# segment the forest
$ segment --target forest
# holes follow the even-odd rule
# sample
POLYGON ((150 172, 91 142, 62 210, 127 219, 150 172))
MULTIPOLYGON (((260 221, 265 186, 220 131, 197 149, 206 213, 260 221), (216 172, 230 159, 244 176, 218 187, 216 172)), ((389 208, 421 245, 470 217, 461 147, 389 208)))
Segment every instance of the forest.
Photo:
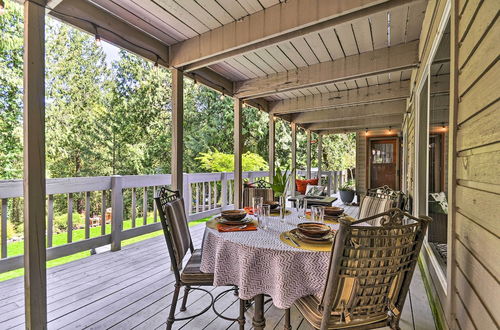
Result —
MULTIPOLYGON (((171 150, 171 72, 122 49, 116 59, 110 59, 94 37, 48 17, 46 28, 46 178, 170 173, 171 150)), ((184 114, 184 169, 185 173, 231 171, 233 146, 233 100, 195 82, 185 77, 184 114)), ((23 16, 21 7, 9 1, 0 21, 0 180, 22 179, 23 51, 23 16)), ((267 170, 268 113, 246 106, 244 110, 244 170, 267 170)), ((323 137, 323 170, 339 170, 354 167, 355 139, 353 134, 337 134, 323 137)), ((276 152, 277 166, 286 167, 290 162, 290 124, 278 118, 276 126, 276 152)), ((22 230, 21 199, 14 199, 9 206, 9 217, 17 232, 22 230)), ((306 135, 302 129, 298 132, 298 168, 305 168, 306 135)), ((316 167, 316 148, 313 147, 313 167, 316 167)), ((65 212, 64 206, 60 203, 59 213, 65 212)))

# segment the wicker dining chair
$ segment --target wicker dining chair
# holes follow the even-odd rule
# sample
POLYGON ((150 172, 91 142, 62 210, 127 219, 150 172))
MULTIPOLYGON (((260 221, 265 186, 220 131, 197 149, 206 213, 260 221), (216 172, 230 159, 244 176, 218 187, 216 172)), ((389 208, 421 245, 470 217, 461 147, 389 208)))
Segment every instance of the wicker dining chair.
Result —
MULTIPOLYGON (((245 319, 245 301, 240 299, 240 304, 239 317, 235 319, 223 316, 215 310, 215 302, 221 297, 221 293, 215 298, 208 290, 198 287, 193 289, 193 286, 213 286, 214 277, 214 273, 205 273, 200 270, 201 262, 201 249, 194 249, 185 212, 183 199, 180 195, 178 191, 172 191, 162 187, 155 198, 171 262, 171 266, 175 276, 175 288, 169 314, 167 321, 167 329, 171 329, 174 322, 177 321, 190 319, 201 315, 206 312, 212 307, 215 313, 219 316, 230 321, 237 321, 241 330, 244 329, 245 319), (199 290, 203 291, 209 295, 211 299, 211 303, 197 314, 186 317, 178 318, 175 317, 175 311, 181 287, 185 287, 185 290, 180 311, 186 311, 186 306, 188 295, 191 290, 199 290), (188 251, 192 254, 183 268, 183 261, 188 251)), ((223 294, 233 289, 223 291, 223 294)))
MULTIPOLYGON (((393 208, 386 212, 353 222, 340 218, 340 227, 334 240, 326 283, 321 297, 309 296, 303 297, 294 302, 297 309, 312 326, 318 329, 371 329, 388 326, 392 329, 399 329, 399 322, 401 314, 428 224, 432 219, 425 216, 417 218, 399 209, 393 208), (381 226, 356 226, 375 217, 382 217, 381 226)), ((286 321, 290 321, 290 309, 286 313, 286 321)), ((286 322, 285 329, 291 329, 290 323, 286 322)))
MULTIPOLYGON (((402 192, 396 191, 385 185, 381 187, 370 189, 368 190, 366 195, 361 202, 360 206, 359 211, 358 219, 361 219, 373 216, 373 215, 384 212, 394 207, 397 208, 404 209, 406 201, 406 197, 402 192)), ((368 222, 372 225, 379 225, 381 218, 376 218, 368 222)))

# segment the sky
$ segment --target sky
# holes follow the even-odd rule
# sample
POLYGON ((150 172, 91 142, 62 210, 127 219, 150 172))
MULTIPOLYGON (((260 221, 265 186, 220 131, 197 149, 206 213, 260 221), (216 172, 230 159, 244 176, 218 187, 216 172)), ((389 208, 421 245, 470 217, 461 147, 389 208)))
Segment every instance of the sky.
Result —
POLYGON ((101 43, 104 53, 105 51, 106 56, 106 60, 108 65, 111 66, 111 64, 114 60, 118 60, 119 58, 119 50, 121 49, 103 40, 101 43))

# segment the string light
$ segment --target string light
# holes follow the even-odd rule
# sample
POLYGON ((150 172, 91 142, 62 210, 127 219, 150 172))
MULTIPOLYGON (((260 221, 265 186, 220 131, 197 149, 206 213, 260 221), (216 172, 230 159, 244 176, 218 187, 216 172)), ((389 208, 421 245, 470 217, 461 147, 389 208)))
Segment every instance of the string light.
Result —
POLYGON ((220 100, 224 100, 225 98, 225 96, 223 92, 220 96, 220 100))
POLYGON ((3 15, 5 11, 5 4, 4 0, 0 0, 0 15, 3 15))
POLYGON ((158 64, 159 58, 157 55, 156 58, 153 68, 155 69, 153 70, 158 70, 158 66, 159 66, 158 64))
POLYGON ((365 135, 368 135, 368 128, 366 128, 365 131, 365 135))
POLYGON ((95 37, 95 42, 97 46, 101 46, 101 39, 99 35, 97 33, 95 37))

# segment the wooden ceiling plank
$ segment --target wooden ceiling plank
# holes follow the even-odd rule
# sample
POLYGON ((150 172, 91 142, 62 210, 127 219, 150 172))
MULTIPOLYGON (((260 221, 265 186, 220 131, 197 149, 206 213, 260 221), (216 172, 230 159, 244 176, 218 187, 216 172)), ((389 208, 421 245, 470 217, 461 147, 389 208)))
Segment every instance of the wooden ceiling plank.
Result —
POLYGON ((297 69, 270 75, 237 83, 235 85, 235 93, 241 98, 251 98, 269 95, 281 91, 291 90, 315 86, 360 78, 378 74, 380 75, 402 70, 414 68, 418 63, 418 54, 417 52, 418 42, 410 43, 351 56, 334 61, 321 63, 306 67, 302 67, 297 69))
POLYGON ((305 38, 310 47, 320 62, 325 62, 333 60, 320 37, 319 33, 315 33, 310 35, 305 38))
POLYGON ((329 130, 338 129, 363 128, 372 128, 387 127, 391 126, 395 128, 402 124, 403 118, 403 114, 393 114, 389 115, 384 115, 373 117, 367 117, 352 119, 348 119, 325 122, 309 124, 302 126, 313 131, 329 130))
MULTIPOLYGON (((297 68, 297 67, 283 52, 278 46, 273 46, 271 47, 266 49, 282 66, 286 68, 286 70, 293 70, 297 68)), ((282 70, 278 70, 279 73, 282 70)))
POLYGON ((277 102, 273 102, 269 104, 270 109, 270 113, 277 114, 305 112, 329 108, 352 106, 389 101, 407 99, 410 95, 410 85, 408 80, 403 82, 396 82, 383 85, 378 85, 351 90, 337 92, 333 92, 293 99, 289 99, 277 102))
POLYGON ((371 86, 378 85, 378 81, 376 76, 369 76, 371 77, 366 77, 366 79, 370 87, 371 86))
POLYGON ((178 7, 183 8, 186 12, 190 13, 190 14, 204 25, 210 29, 214 29, 223 25, 217 20, 202 6, 193 0, 177 0, 175 2, 178 7))
POLYGON ((137 6, 142 8, 148 12, 148 16, 154 17, 158 17, 161 21, 165 22, 171 26, 177 31, 183 35, 188 38, 192 38, 197 36, 199 34, 197 32, 176 17, 174 16, 152 1, 130 0, 122 0, 121 3, 125 4, 128 2, 133 2, 137 6))
POLYGON ((359 54, 357 46, 352 29, 350 24, 345 24, 335 28, 343 50, 344 50, 345 56, 350 56, 354 55, 359 54))
POLYGON ((400 44, 406 42, 406 30, 408 11, 408 6, 399 7, 389 10, 390 20, 390 45, 392 46, 400 44))
POLYGON ((234 20, 233 18, 217 1, 213 0, 197 0, 198 4, 201 6, 213 16, 218 21, 223 24, 227 24, 233 22, 234 20))
POLYGON ((156 0, 155 2, 165 11, 169 13, 183 22, 194 30, 199 34, 210 31, 210 29, 198 19, 182 7, 172 0, 156 0))
POLYGON ((246 11, 250 14, 252 14, 256 12, 264 9, 257 0, 238 0, 238 1, 246 11))
POLYGON ((99 31, 102 39, 129 51, 152 61, 156 61, 163 66, 168 67, 168 46, 154 38, 150 37, 142 31, 136 28, 131 26, 100 8, 86 1, 72 0, 64 0, 55 8, 57 11, 82 19, 75 19, 69 16, 64 15, 60 15, 53 11, 50 12, 51 15, 65 22, 90 33, 95 35, 95 26, 85 21, 87 20, 105 28, 99 31), (126 35, 129 42, 119 37, 119 35, 126 35), (111 33, 107 30, 115 32, 111 33))
POLYGON ((217 0, 220 5, 236 20, 240 19, 248 14, 244 8, 242 7, 240 3, 234 0, 217 0))
POLYGON ((259 0, 262 5, 266 8, 268 8, 281 2, 279 1, 281 0, 259 0))
POLYGON ((253 72, 249 69, 233 58, 234 59, 229 59, 224 62, 229 65, 243 74, 249 78, 257 78, 258 76, 253 72))
POLYGON ((274 57, 270 54, 268 50, 264 49, 254 52, 254 53, 269 65, 275 72, 286 71, 287 69, 274 57))
POLYGON ((374 50, 373 47, 371 35, 370 31, 370 27, 368 19, 362 19, 352 23, 352 28, 354 32, 356 40, 359 50, 361 53, 370 51, 374 50))
POLYGON ((247 68, 255 74, 255 75, 260 76, 265 76, 267 73, 262 69, 255 63, 254 63, 248 59, 247 55, 243 55, 233 59, 235 60, 247 68))
MULTIPOLYGON (((138 14, 136 10, 132 11, 118 4, 113 1, 107 0, 92 0, 92 4, 93 3, 120 18, 126 22, 138 28, 159 40, 169 45, 170 45, 184 39, 176 39, 175 37, 165 33, 163 29, 159 28, 155 23, 158 23, 150 19, 150 17, 144 15, 138 14)), ((167 28, 172 28, 162 22, 161 22, 164 29, 167 28)))
POLYGON ((383 12, 370 16, 369 20, 371 25, 373 40, 374 49, 379 49, 383 48, 388 47, 388 39, 387 28, 388 24, 387 17, 387 12, 383 12))
POLYGON ((368 86, 365 78, 360 78, 362 79, 357 79, 355 80, 357 85, 359 88, 363 88, 368 86))
POLYGON ((309 46, 305 39, 302 37, 292 40, 291 39, 291 43, 297 51, 302 58, 306 61, 307 65, 311 65, 319 63, 319 61, 315 54, 309 46))
POLYGON ((306 113, 298 113, 292 116, 292 121, 298 124, 308 124, 317 123, 338 121, 350 119, 367 118, 372 118, 381 116, 402 115, 406 112, 406 100, 398 100, 396 101, 391 101, 380 103, 375 103, 353 106, 305 112, 306 113))
POLYGON ((356 84, 355 80, 349 80, 344 82, 346 83, 348 89, 350 90, 352 89, 356 89, 359 87, 356 84))
POLYGON ((345 57, 344 56, 340 43, 338 41, 333 28, 320 32, 319 34, 323 40, 328 51, 333 60, 341 58, 345 57))
POLYGON ((381 74, 377 75, 378 84, 387 84, 389 81, 389 74, 387 73, 383 73, 385 74, 381 74))
POLYGON ((237 71, 229 67, 223 62, 222 63, 218 63, 211 66, 208 68, 233 81, 237 81, 246 79, 246 76, 245 76, 237 71))
POLYGON ((385 12, 392 8, 418 0, 394 0, 390 1, 370 0, 357 1, 347 0, 310 0, 306 2, 298 0, 290 0, 259 11, 238 20, 237 24, 230 23, 228 24, 172 46, 171 53, 173 67, 183 67, 187 70, 192 70, 222 61, 227 58, 237 56, 248 52, 267 47, 289 40, 321 31, 330 27, 339 26, 350 23, 354 20, 363 18, 381 12, 385 12), (218 33, 224 35, 223 41, 214 40, 208 36, 213 33, 218 33), (240 33, 237 38, 232 37, 235 26, 240 33), (225 38, 226 34, 232 38, 225 38), (280 22, 279 26, 275 22, 280 22), (202 45, 206 43, 210 45, 202 45))
POLYGON ((410 5, 408 15, 408 25, 406 38, 407 42, 416 40, 420 38, 421 30, 422 25, 425 14, 427 3, 426 1, 421 1, 410 5))
POLYGON ((270 74, 278 72, 265 61, 254 52, 255 53, 249 53, 244 55, 247 59, 260 69, 266 76, 266 74, 270 74))
POLYGON ((303 58, 297 51, 293 45, 288 41, 289 42, 282 43, 278 45, 278 46, 287 57, 293 62, 296 67, 304 67, 308 65, 303 58))

